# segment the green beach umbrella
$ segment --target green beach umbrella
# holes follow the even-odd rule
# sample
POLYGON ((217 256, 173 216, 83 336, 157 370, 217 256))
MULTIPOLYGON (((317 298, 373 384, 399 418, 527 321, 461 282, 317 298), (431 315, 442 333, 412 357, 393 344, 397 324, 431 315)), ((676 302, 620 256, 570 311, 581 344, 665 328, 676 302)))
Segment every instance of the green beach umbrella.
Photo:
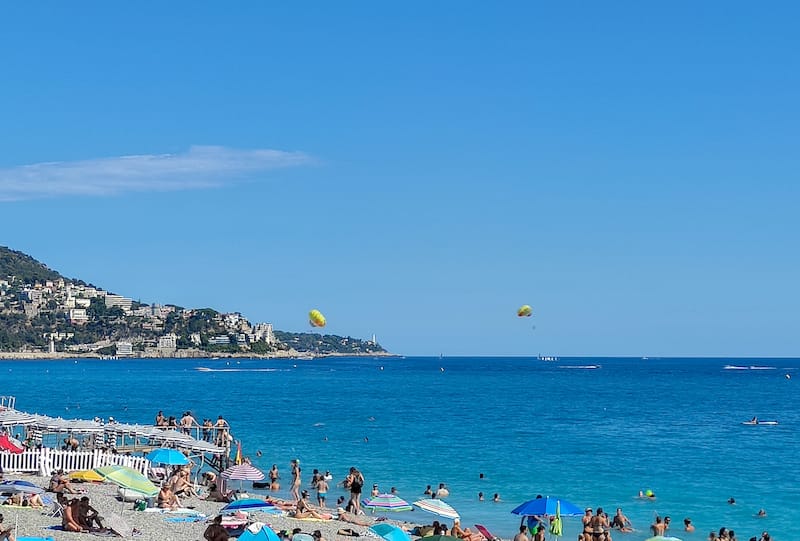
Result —
POLYGON ((112 465, 96 468, 93 470, 104 478, 103 479, 111 482, 123 488, 140 493, 146 497, 152 497, 158 494, 159 489, 143 475, 137 471, 124 466, 112 465))
POLYGON ((561 500, 557 501, 555 517, 551 520, 549 528, 549 532, 553 535, 560 538, 563 534, 563 526, 560 511, 560 501, 561 500))

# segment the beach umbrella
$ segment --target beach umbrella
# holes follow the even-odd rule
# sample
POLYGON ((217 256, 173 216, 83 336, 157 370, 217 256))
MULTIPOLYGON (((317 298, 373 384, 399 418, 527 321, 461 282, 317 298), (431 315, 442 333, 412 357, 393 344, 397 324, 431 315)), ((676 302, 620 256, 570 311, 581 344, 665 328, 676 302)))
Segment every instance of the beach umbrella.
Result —
POLYGON ((560 510, 561 506, 559 501, 557 501, 555 517, 552 518, 550 522, 549 531, 551 534, 557 537, 561 537, 563 534, 563 525, 560 510))
POLYGON ((361 500, 364 506, 374 512, 377 510, 386 511, 410 511, 414 508, 409 503, 395 495, 391 494, 380 494, 376 496, 368 499, 361 500))
POLYGON ((252 511, 265 508, 274 507, 274 504, 258 498, 246 498, 242 499, 236 500, 228 504, 220 510, 220 513, 232 513, 238 511, 252 511))
POLYGON ((243 533, 238 537, 239 541, 280 541, 280 539, 274 531, 265 524, 261 523, 254 523, 247 527, 243 533), (257 530, 254 533, 253 529, 257 530))
POLYGON ((133 537, 133 530, 120 515, 113 513, 104 513, 104 517, 103 521, 106 528, 112 530, 122 537, 133 537))
POLYGON ((79 470, 69 473, 67 477, 71 480, 87 482, 102 482, 104 478, 93 470, 79 470))
POLYGON ((182 453, 176 449, 166 448, 158 448, 153 450, 144 457, 154 463, 168 465, 185 465, 189 464, 189 459, 182 453))
POLYGON ((374 525, 369 528, 371 531, 382 538, 387 541, 411 541, 409 534, 393 524, 383 522, 374 525))
POLYGON ((423 538, 427 541, 461 541, 461 539, 453 536, 441 535, 432 535, 434 536, 430 536, 423 538))
POLYGON ((45 492, 44 489, 26 481, 16 480, 11 481, 5 481, 0 484, 0 493, 13 493, 36 494, 41 494, 45 492))
POLYGON ((438 499, 424 499, 416 501, 412 504, 423 510, 437 515, 450 520, 459 519, 460 515, 448 504, 442 500, 438 499))
POLYGON ((152 497, 158 494, 159 489, 144 476, 135 470, 124 466, 112 465, 93 469, 94 471, 103 477, 103 479, 111 482, 123 488, 140 493, 146 497, 152 497))
POLYGON ((264 479, 264 474, 259 470, 248 463, 244 463, 229 467, 221 473, 222 478, 228 480, 240 480, 240 489, 241 489, 243 481, 259 481, 264 479))
POLYGON ((514 514, 524 516, 536 516, 555 515, 558 508, 561 515, 572 516, 579 516, 583 514, 583 509, 572 503, 566 500, 548 496, 544 498, 540 497, 524 502, 510 512, 514 514))

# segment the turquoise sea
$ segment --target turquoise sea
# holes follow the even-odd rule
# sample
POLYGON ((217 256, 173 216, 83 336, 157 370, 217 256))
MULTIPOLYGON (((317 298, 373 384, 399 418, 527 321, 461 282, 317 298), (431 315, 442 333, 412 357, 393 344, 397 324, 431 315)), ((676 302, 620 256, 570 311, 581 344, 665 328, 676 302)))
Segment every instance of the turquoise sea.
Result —
MULTIPOLYGON (((425 486, 446 482, 452 495, 446 500, 460 512, 466 525, 481 523, 503 538, 513 536, 520 522, 509 510, 538 494, 558 496, 582 506, 603 507, 611 514, 620 505, 640 532, 615 535, 615 539, 643 540, 656 513, 673 517, 673 534, 686 540, 706 540, 709 531, 729 526, 744 540, 768 530, 778 540, 793 540, 800 514, 794 507, 800 500, 800 393, 800 359, 689 359, 567 358, 548 363, 531 358, 329 358, 310 361, 260 360, 3 361, 0 365, 0 394, 16 396, 18 410, 70 417, 113 417, 124 422, 151 422, 158 410, 179 417, 187 408, 199 419, 225 415, 252 462, 266 471, 275 462, 288 482, 290 458, 300 458, 306 480, 313 469, 330 470, 339 481, 353 464, 364 472, 368 490, 374 482, 386 491, 393 486, 409 502, 421 497, 425 486), (779 422, 778 426, 745 426, 740 423, 754 416, 779 422), (692 535, 680 531, 683 517, 690 516, 698 529, 692 535), (654 502, 637 499, 639 489, 657 493, 654 502), (754 517, 760 507, 768 512, 767 518, 754 517), (500 493, 501 502, 491 502, 493 493, 500 493), (196 371, 200 366, 224 371, 196 371), (476 500, 482 490, 487 501, 476 500)), ((429 523, 435 516, 417 510, 396 517, 429 523)), ((574 539, 579 529, 578 519, 566 519, 564 539, 574 539)))

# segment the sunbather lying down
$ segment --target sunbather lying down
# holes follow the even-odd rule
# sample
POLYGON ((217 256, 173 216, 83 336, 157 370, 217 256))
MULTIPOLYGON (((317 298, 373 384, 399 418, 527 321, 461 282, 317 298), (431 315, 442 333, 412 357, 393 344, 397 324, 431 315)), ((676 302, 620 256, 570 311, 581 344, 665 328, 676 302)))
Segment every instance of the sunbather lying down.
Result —
POLYGON ((359 525, 364 526, 369 526, 372 522, 368 517, 356 515, 353 513, 348 512, 341 508, 337 509, 338 515, 338 520, 359 525))

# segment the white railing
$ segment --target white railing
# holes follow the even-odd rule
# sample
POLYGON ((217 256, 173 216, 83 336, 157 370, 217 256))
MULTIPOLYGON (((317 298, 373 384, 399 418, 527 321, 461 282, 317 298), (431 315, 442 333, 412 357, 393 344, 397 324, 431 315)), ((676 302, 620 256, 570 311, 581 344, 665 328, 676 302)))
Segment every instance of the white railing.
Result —
POLYGON ((150 467, 150 461, 143 457, 136 457, 109 453, 100 450, 88 451, 67 451, 49 448, 43 448, 39 450, 26 450, 19 454, 0 452, 0 466, 4 472, 34 473, 44 476, 49 476, 53 470, 62 470, 67 472, 90 469, 110 465, 121 465, 126 466, 146 475, 150 467))

